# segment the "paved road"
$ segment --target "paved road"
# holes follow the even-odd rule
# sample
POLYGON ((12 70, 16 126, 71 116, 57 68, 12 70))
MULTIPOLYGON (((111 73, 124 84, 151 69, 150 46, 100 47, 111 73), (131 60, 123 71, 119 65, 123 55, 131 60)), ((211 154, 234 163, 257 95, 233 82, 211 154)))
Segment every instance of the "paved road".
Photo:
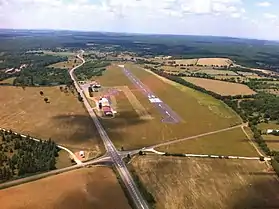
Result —
POLYGON ((83 99, 84 104, 96 127, 103 141, 108 154, 111 158, 118 172, 128 191, 134 202, 135 206, 139 209, 149 209, 148 205, 140 193, 129 172, 126 166, 121 157, 118 153, 115 147, 109 138, 106 132, 100 123, 95 113, 88 102, 86 97, 79 85, 74 74, 74 70, 81 66, 85 63, 85 61, 79 53, 78 57, 81 61, 82 59, 82 64, 70 70, 70 75, 72 79, 77 90, 80 94, 83 99))
POLYGON ((155 96, 153 92, 136 77, 124 66, 121 66, 123 69, 124 74, 128 77, 131 82, 139 89, 140 89, 144 96, 148 97, 149 101, 154 104, 163 117, 162 122, 165 123, 178 123, 181 121, 182 121, 179 115, 172 110, 169 106, 162 101, 156 96, 155 96))

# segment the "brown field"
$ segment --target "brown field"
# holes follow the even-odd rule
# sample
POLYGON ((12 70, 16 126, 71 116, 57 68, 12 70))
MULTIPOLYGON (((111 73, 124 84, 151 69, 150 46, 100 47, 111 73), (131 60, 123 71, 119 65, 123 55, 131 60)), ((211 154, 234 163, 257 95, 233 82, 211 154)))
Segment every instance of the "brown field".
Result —
POLYGON ((164 152, 175 153, 203 154, 223 155, 244 156, 250 156, 254 157, 259 156, 254 147, 250 145, 246 136, 240 128, 231 130, 227 131, 202 137, 186 140, 183 142, 176 143, 169 145, 156 148, 156 150, 164 152))
POLYGON ((220 129, 232 126, 241 123, 239 117, 229 108, 223 103, 207 95, 186 87, 182 89, 177 88, 177 87, 166 83, 152 74, 134 66, 129 66, 132 72, 160 98, 170 106, 175 112, 181 116, 183 122, 176 124, 166 124, 161 122, 162 116, 156 108, 130 81, 123 73, 119 67, 110 67, 105 71, 104 75, 98 78, 98 79, 103 86, 108 86, 115 87, 121 85, 128 86, 149 115, 153 116, 154 120, 141 120, 126 96, 123 94, 116 95, 118 110, 118 114, 114 119, 102 121, 110 137, 119 149, 122 145, 126 149, 138 148, 168 140, 185 137, 220 129))
POLYGON ((216 65, 221 66, 221 65, 225 66, 223 65, 227 66, 233 63, 232 62, 230 59, 226 58, 199 58, 198 61, 198 63, 196 64, 201 65, 216 65))
POLYGON ((269 135, 262 135, 263 138, 267 144, 267 145, 270 149, 275 151, 279 151, 279 136, 269 135))
POLYGON ((156 209, 182 209, 186 208, 197 209, 203 208, 210 209, 215 209, 219 208, 226 209, 250 209, 259 208, 263 209, 272 208, 279 208, 279 184, 274 174, 266 171, 266 165, 259 161, 248 161, 236 160, 214 159, 185 158, 173 157, 164 157, 148 155, 134 158, 130 163, 130 167, 134 169, 147 189, 154 197, 156 201, 156 209))
POLYGON ((212 69, 210 70, 200 70, 196 72, 199 73, 204 73, 212 75, 224 75, 233 76, 237 76, 237 74, 235 72, 227 70, 216 70, 212 69))
POLYGON ((242 84, 240 84, 227 82, 215 80, 201 78, 187 77, 188 78, 183 78, 187 81, 204 88, 208 90, 216 93, 222 95, 249 95, 254 94, 256 93, 247 86, 242 84))
POLYGON ((60 91, 58 87, 26 87, 25 90, 20 87, 16 87, 0 86, 0 99, 1 103, 0 116, 0 127, 9 129, 36 137, 44 139, 52 138, 55 142, 73 149, 83 149, 93 151, 98 155, 103 151, 103 145, 93 122, 81 103, 77 100, 76 95, 72 95, 71 93, 66 94, 60 91), (49 98, 50 103, 45 103, 44 100, 45 97, 49 98), (39 95, 40 90, 44 91, 44 97, 39 95))
POLYGON ((94 167, 92 168, 85 168, 50 177, 33 182, 28 183, 2 190, 0 190, 0 196, 1 208, 6 209, 52 209, 56 208, 63 209, 75 209, 79 208, 86 209, 108 209, 112 208, 117 209, 130 209, 128 202, 118 182, 114 173, 111 169, 103 167, 94 167))
POLYGON ((77 58, 74 56, 72 56, 68 58, 68 61, 56 63, 55 64, 48 66, 50 67, 62 69, 72 69, 74 67, 79 65, 80 63, 81 65, 81 61, 77 58))
MULTIPOLYGON (((271 150, 279 151, 279 136, 269 135, 262 135, 263 138, 266 142, 268 146, 271 150)), ((267 129, 274 129, 279 130, 279 124, 276 124, 276 122, 271 122, 267 123, 261 123, 257 125, 257 128, 261 130, 263 132, 261 133, 266 133, 267 129)))

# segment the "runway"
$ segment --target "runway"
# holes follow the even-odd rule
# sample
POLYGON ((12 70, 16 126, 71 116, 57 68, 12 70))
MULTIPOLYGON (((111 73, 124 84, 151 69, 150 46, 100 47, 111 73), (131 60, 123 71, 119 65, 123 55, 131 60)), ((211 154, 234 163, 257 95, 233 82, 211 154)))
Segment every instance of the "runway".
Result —
POLYGON ((172 124, 178 123, 182 121, 180 117, 166 104, 162 101, 156 96, 155 96, 151 90, 146 86, 137 78, 127 69, 124 67, 123 66, 123 71, 124 73, 135 86, 147 97, 152 104, 156 107, 163 117, 162 122, 165 123, 174 123, 172 124))

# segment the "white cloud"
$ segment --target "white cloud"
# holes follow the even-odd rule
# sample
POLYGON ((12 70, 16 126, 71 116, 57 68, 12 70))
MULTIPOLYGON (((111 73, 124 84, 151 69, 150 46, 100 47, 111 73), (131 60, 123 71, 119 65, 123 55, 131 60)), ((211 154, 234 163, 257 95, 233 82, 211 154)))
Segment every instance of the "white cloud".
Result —
POLYGON ((277 19, 277 15, 270 13, 265 13, 263 14, 264 18, 269 19, 277 19))
MULTIPOLYGON (((106 31, 117 31, 155 33, 169 33, 211 35, 234 35, 247 36, 256 34, 255 29, 251 23, 250 9, 244 4, 242 0, 93 0, 95 1, 87 0, 0 0, 0 27, 21 28, 42 28, 65 29, 91 30, 106 31)), ((277 16, 274 14, 267 13, 261 15, 275 23, 277 22, 277 16)), ((260 21, 260 13, 258 17, 254 17, 257 28, 263 27, 265 21, 260 21)))
POLYGON ((271 6, 271 3, 266 1, 262 2, 258 2, 256 5, 260 7, 267 7, 271 6))

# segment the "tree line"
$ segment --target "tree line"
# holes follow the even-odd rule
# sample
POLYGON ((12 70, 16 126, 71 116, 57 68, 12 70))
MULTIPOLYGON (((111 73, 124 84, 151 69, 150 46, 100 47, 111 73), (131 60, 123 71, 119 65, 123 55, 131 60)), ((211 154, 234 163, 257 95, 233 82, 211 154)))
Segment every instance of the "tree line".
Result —
POLYGON ((0 133, 0 182, 7 181, 17 177, 22 177, 26 175, 48 171, 56 169, 56 158, 59 154, 59 149, 55 143, 50 139, 46 141, 36 141, 32 140, 29 136, 23 137, 11 131, 5 131, 1 130, 0 133))

